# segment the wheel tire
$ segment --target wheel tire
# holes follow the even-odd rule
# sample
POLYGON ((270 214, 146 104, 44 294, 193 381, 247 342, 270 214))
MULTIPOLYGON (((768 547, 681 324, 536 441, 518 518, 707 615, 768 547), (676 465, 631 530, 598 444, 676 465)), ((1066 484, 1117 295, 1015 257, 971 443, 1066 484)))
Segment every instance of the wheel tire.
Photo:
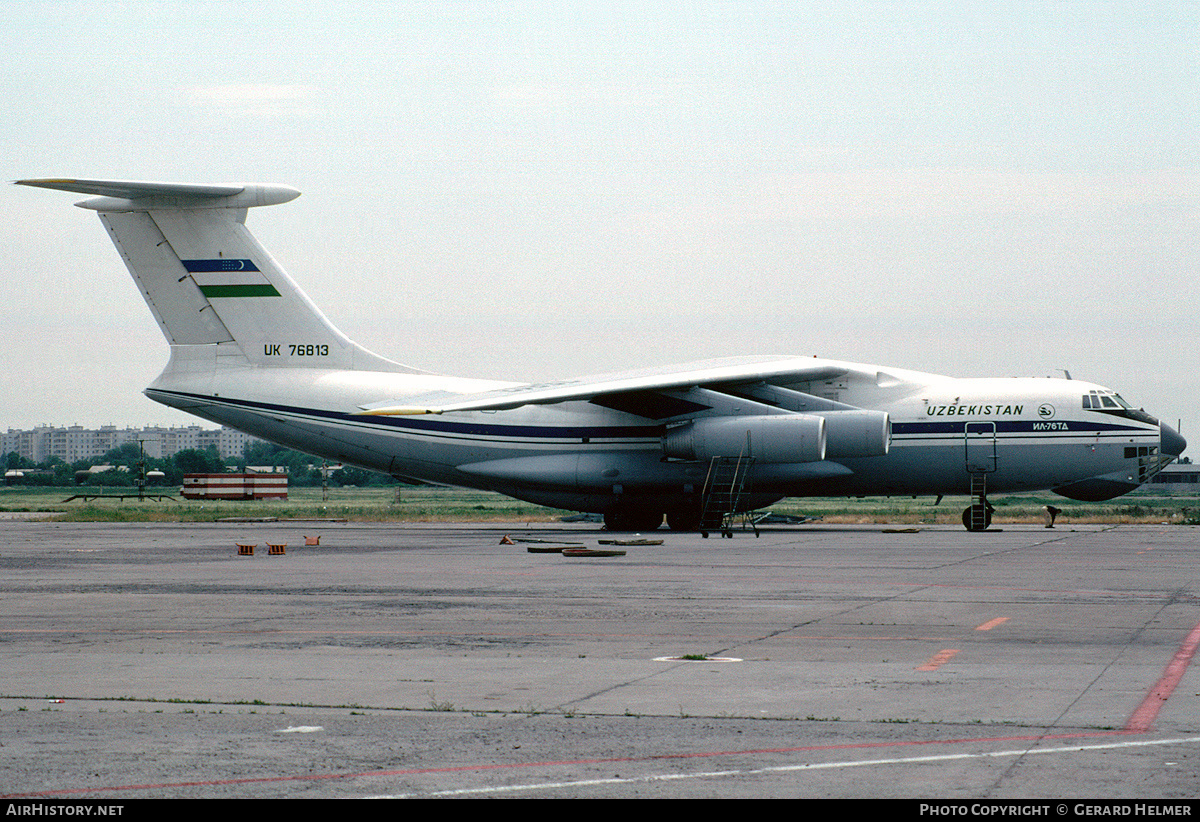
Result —
POLYGON ((992 509, 990 505, 980 505, 976 504, 968 507, 963 511, 962 520, 964 527, 969 531, 976 531, 985 530, 990 526, 992 518, 992 509), (972 518, 973 509, 983 507, 984 519, 983 528, 972 528, 972 518))

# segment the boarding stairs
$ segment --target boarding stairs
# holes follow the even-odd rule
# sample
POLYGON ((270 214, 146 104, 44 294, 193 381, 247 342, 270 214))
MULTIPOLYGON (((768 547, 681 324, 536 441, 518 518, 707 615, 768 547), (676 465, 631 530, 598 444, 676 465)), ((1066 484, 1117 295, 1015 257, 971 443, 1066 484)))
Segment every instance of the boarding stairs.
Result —
POLYGON ((972 505, 970 507, 968 530, 973 531, 985 531, 990 523, 987 515, 986 488, 987 473, 982 471, 971 471, 970 476, 972 505))
POLYGON ((743 501, 749 492, 748 475, 755 461, 754 457, 740 455, 738 456, 716 456, 711 459, 702 499, 702 510, 700 530, 703 537, 707 538, 710 532, 720 531, 723 538, 731 538, 735 522, 740 516, 743 530, 748 525, 753 528, 756 538, 758 533, 755 521, 748 512, 743 511, 743 501))

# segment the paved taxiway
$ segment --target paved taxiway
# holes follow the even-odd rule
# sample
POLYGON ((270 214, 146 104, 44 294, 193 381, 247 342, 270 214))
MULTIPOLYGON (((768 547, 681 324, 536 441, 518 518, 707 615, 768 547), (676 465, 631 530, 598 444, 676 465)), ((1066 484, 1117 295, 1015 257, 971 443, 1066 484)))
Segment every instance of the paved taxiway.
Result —
POLYGON ((1057 798, 1066 797, 1192 798, 1200 781, 1200 675, 1190 657, 1200 639, 1199 533, 1182 526, 1013 526, 978 535, 947 526, 887 534, 884 526, 788 526, 723 539, 659 532, 661 546, 629 547, 625 557, 576 559, 499 544, 502 536, 595 543, 606 535, 593 525, 389 524, 71 524, 5 521, 0 530, 0 795, 69 798, 193 797, 542 796, 1057 798), (237 542, 257 542, 255 557, 236 556, 237 542), (267 556, 267 542, 287 543, 286 556, 267 556), (685 655, 719 656, 728 661, 680 659, 685 655))

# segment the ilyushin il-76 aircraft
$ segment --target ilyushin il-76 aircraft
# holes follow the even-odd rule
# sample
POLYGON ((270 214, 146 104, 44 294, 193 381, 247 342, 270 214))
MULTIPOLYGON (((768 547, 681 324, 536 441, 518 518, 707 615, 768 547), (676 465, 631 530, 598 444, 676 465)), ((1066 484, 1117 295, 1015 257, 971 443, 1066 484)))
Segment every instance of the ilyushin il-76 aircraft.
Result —
POLYGON ((609 530, 650 531, 666 521, 673 530, 704 530, 716 469, 732 464, 740 494, 724 499, 725 515, 762 508, 788 496, 971 495, 962 520, 970 531, 990 524, 989 493, 1046 490, 1077 500, 1106 500, 1136 489, 1184 450, 1186 442, 1177 432, 1103 386, 1067 378, 954 378, 889 367, 804 357, 721 359, 543 384, 526 384, 438 375, 400 364, 368 351, 337 330, 244 226, 248 208, 286 203, 300 194, 290 187, 259 184, 212 185, 69 179, 29 179, 18 184, 92 195, 77 205, 97 212, 170 345, 170 362, 145 392, 150 399, 284 446, 410 480, 489 490, 554 508, 602 514, 609 530))

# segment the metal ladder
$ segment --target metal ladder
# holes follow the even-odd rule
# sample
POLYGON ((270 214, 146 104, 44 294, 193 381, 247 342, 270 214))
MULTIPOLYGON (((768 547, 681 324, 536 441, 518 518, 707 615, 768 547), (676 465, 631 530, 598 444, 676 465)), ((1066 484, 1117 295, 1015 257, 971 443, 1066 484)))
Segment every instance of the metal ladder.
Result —
POLYGON ((972 502, 970 509, 970 520, 969 531, 983 531, 988 527, 986 493, 986 472, 978 471, 973 471, 970 475, 971 494, 972 502))
MULTIPOLYGON (((722 537, 731 538, 734 520, 739 514, 740 505, 747 492, 747 475, 756 458, 740 455, 736 457, 718 456, 711 458, 709 469, 704 488, 700 529, 703 537, 707 538, 710 531, 721 531, 722 537)), ((743 527, 748 523, 758 537, 756 522, 743 512, 743 527)))

